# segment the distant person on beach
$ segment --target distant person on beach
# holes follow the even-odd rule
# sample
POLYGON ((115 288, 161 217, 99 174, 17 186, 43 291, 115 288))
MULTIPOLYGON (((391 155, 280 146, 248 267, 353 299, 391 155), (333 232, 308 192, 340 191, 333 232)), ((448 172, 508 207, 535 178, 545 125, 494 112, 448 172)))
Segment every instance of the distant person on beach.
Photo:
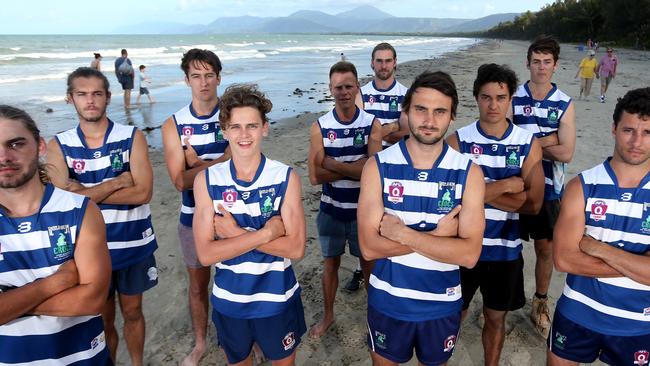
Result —
POLYGON ((219 100, 217 89, 220 84, 222 65, 218 56, 211 51, 198 49, 191 49, 184 54, 180 66, 185 76, 185 81, 191 91, 191 102, 167 119, 162 127, 162 135, 165 161, 172 183, 182 196, 178 229, 179 244, 189 278, 188 294, 189 298, 189 306, 195 342, 195 346, 181 364, 182 366, 196 366, 205 353, 208 316, 208 288, 210 280, 210 266, 205 266, 198 260, 192 226, 195 201, 192 189, 195 175, 209 166, 230 159, 230 150, 219 124, 219 100))
POLYGON ((324 263, 322 284, 324 313, 322 319, 310 329, 310 336, 315 339, 323 336, 335 321, 334 305, 338 284, 338 272, 342 256, 345 252, 346 243, 349 247, 349 253, 360 259, 366 284, 371 268, 371 263, 362 259, 359 249, 357 234, 357 204, 359 193, 359 182, 363 165, 368 159, 368 143, 371 133, 379 134, 381 130, 371 129, 376 118, 355 105, 355 98, 359 92, 357 70, 351 62, 339 61, 330 68, 329 77, 329 87, 335 102, 334 108, 311 125, 308 164, 310 181, 312 185, 322 184, 320 207, 316 222, 324 263))
POLYGON ((134 86, 134 79, 135 75, 131 60, 128 57, 128 53, 126 49, 121 49, 121 56, 115 60, 115 73, 118 81, 121 85, 124 92, 124 107, 127 108, 130 106, 131 89, 132 90, 134 86))
POLYGON ((420 365, 444 365, 452 355, 458 340, 461 321, 462 296, 459 266, 471 268, 479 258, 484 228, 483 198, 485 186, 482 172, 471 160, 448 146, 444 141, 444 136, 456 114, 458 96, 454 82, 449 75, 441 72, 425 72, 415 78, 403 101, 403 108, 411 136, 369 158, 363 169, 358 209, 359 239, 364 259, 376 261, 369 280, 367 317, 368 341, 373 365, 394 365, 407 362, 412 358, 414 348, 420 365))
POLYGON ((596 71, 598 63, 595 58, 595 50, 588 50, 588 56, 583 58, 580 63, 578 71, 576 74, 576 78, 580 77, 581 82, 580 86, 580 90, 579 101, 583 96, 587 101, 590 94, 593 81, 596 76, 597 76, 596 71))
POLYGON ((574 104, 569 96, 558 89, 557 85, 551 82, 553 75, 559 64, 560 45, 554 38, 539 35, 529 46, 527 54, 527 66, 530 72, 530 80, 519 87, 513 97, 512 115, 514 124, 533 133, 540 143, 543 151, 543 166, 545 178, 544 202, 538 215, 520 215, 520 229, 523 240, 534 239, 535 252, 537 258, 535 266, 535 293, 533 297, 530 317, 535 327, 545 338, 548 334, 551 323, 547 300, 547 295, 553 270, 552 251, 553 228, 559 212, 560 200, 563 190, 566 164, 572 160, 575 148, 576 134, 574 104))
POLYGON ((478 288, 482 294, 484 322, 482 333, 485 365, 498 365, 506 334, 506 313, 522 308, 526 302, 524 290, 524 263, 518 222, 520 214, 537 215, 542 204, 544 192, 544 177, 541 163, 542 153, 541 146, 532 133, 513 124, 505 117, 511 105, 512 96, 517 88, 517 76, 509 67, 492 64, 484 64, 479 67, 473 88, 473 93, 478 105, 480 119, 472 124, 459 129, 447 139, 449 145, 469 158, 482 169, 485 179, 485 230, 481 255, 476 266, 471 269, 461 267, 461 282, 463 301, 463 319, 478 288))
POLYGON ((76 110, 79 121, 78 126, 56 135, 48 144, 47 154, 48 172, 53 182, 57 187, 87 196, 100 206, 106 225, 106 235, 112 266, 111 284, 102 313, 108 343, 113 361, 115 360, 119 339, 115 326, 116 298, 117 293, 124 323, 123 333, 132 365, 142 366, 145 335, 145 320, 142 310, 143 293, 158 284, 158 274, 154 252, 158 247, 152 224, 149 203, 153 193, 153 173, 148 153, 148 145, 144 134, 137 128, 116 123, 107 117, 106 110, 110 100, 109 82, 103 73, 87 67, 82 67, 69 74, 67 82, 67 93, 76 110))
POLYGON ((101 71, 101 63, 102 57, 100 53, 94 53, 94 58, 91 63, 90 66, 92 68, 96 70, 101 71))
POLYGON ((226 89, 220 102, 219 117, 221 127, 230 145, 232 156, 230 160, 211 166, 197 174, 194 183, 196 206, 193 222, 193 228, 198 258, 203 265, 216 265, 211 299, 212 305, 212 319, 216 328, 218 342, 225 354, 230 365, 253 365, 251 349, 254 343, 258 344, 264 354, 275 366, 295 364, 296 351, 306 330, 300 287, 290 261, 301 259, 305 253, 306 231, 305 216, 302 204, 300 179, 293 169, 283 163, 266 158, 262 151, 262 141, 269 133, 268 115, 273 105, 254 85, 234 85, 226 89))
POLYGON ((345 56, 343 52, 341 53, 340 54, 340 61, 347 61, 347 57, 345 56))
POLYGON ((650 213, 648 209, 650 198, 650 87, 630 91, 617 102, 613 115, 612 133, 614 140, 613 155, 600 164, 581 173, 568 183, 555 231, 553 254, 557 270, 567 272, 565 287, 556 307, 551 334, 547 341, 548 365, 555 366, 594 362, 598 358, 609 365, 648 365, 650 358, 650 323, 648 319, 650 311, 650 213))
POLYGON ((606 55, 601 58, 597 67, 596 71, 600 79, 601 84, 600 91, 600 102, 603 103, 606 101, 606 93, 611 82, 615 78, 618 64, 618 60, 617 56, 613 53, 613 49, 611 47, 607 47, 606 51, 606 55))
POLYGON ((151 96, 150 97, 150 92, 148 88, 151 84, 151 78, 147 76, 145 72, 146 66, 141 64, 139 67, 139 73, 138 77, 139 81, 139 93, 136 99, 136 104, 140 104, 140 99, 144 94, 148 98, 150 103, 154 103, 155 102, 151 96))
POLYGON ((110 260, 106 244, 105 227, 99 208, 86 197, 56 188, 49 182, 43 164, 39 160, 45 157, 46 145, 34 120, 26 112, 14 107, 0 104, 0 243, 0 355, 0 364, 7 365, 66 365, 72 362, 89 365, 111 365, 104 335, 104 327, 100 315, 110 282, 110 260))

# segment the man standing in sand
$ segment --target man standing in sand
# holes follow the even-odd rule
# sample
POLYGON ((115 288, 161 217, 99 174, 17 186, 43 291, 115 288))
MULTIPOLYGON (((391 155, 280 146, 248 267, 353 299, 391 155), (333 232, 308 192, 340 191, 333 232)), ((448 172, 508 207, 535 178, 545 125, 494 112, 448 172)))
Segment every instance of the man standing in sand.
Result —
POLYGON ((477 102, 480 116, 478 121, 458 130, 447 139, 449 145, 469 158, 481 168, 485 177, 485 230, 481 255, 475 268, 469 269, 461 267, 461 283, 463 299, 463 319, 477 289, 481 290, 485 322, 482 332, 485 365, 498 365, 506 334, 505 324, 507 312, 522 308, 525 304, 522 246, 518 222, 520 213, 536 215, 541 207, 544 193, 544 182, 541 162, 542 150, 532 133, 514 125, 505 117, 511 105, 512 96, 518 86, 515 73, 507 67, 494 64, 485 64, 479 67, 473 88, 473 94, 477 102))
POLYGON ((291 265, 291 259, 301 259, 305 253, 306 228, 301 196, 300 178, 288 165, 264 157, 261 150, 263 137, 268 136, 269 126, 267 116, 273 105, 254 85, 233 85, 227 89, 222 97, 219 114, 221 127, 230 144, 232 159, 210 167, 198 173, 194 183, 196 209, 193 221, 193 228, 198 258, 203 265, 217 265, 211 299, 213 307, 212 318, 216 328, 219 344, 224 351, 230 365, 252 365, 251 351, 254 343, 258 344, 264 354, 275 366, 294 365, 297 348, 306 329, 300 288, 291 265))
POLYGON ((221 79, 220 74, 222 66, 218 56, 209 50, 191 49, 184 54, 181 64, 181 68, 185 74, 185 82, 191 88, 192 101, 165 121, 162 127, 164 153, 168 172, 172 182, 178 191, 182 193, 182 203, 178 228, 179 241, 189 278, 188 292, 190 312, 195 341, 195 346, 188 356, 182 362, 183 366, 196 366, 205 353, 208 316, 208 289, 210 278, 210 267, 202 265, 197 257, 192 225, 195 202, 192 188, 194 179, 198 172, 212 165, 230 158, 228 144, 219 125, 219 98, 217 92, 221 79))
POLYGON ((608 89, 609 85, 616 75, 618 60, 617 56, 613 53, 613 49, 611 47, 607 47, 606 51, 606 55, 602 57, 597 67, 596 71, 599 77, 601 82, 600 93, 600 102, 604 103, 606 99, 605 95, 608 89))
POLYGON ((329 88, 335 100, 335 108, 317 120, 311 127, 308 163, 310 181, 312 185, 322 184, 322 192, 317 220, 317 226, 324 262, 322 286, 323 286, 324 312, 322 319, 310 329, 310 337, 319 338, 324 335, 334 321, 334 303, 338 286, 338 270, 347 242, 350 254, 359 258, 366 281, 372 265, 361 257, 358 244, 356 215, 359 192, 359 181, 364 164, 368 159, 367 148, 368 140, 371 134, 380 134, 380 130, 372 128, 375 117, 355 105, 355 99, 359 92, 359 86, 356 67, 351 63, 340 60, 330 68, 329 79, 329 88))
POLYGON ((405 96, 402 107, 405 112, 411 136, 369 158, 363 169, 358 211, 359 238, 364 258, 376 261, 369 281, 368 296, 368 339, 373 365, 391 365, 408 362, 412 357, 414 347, 420 364, 437 365, 446 363, 455 348, 460 327, 462 301, 459 266, 473 267, 480 255, 484 224, 483 198, 485 186, 480 168, 445 143, 444 136, 456 113, 458 98, 455 85, 449 75, 441 72, 425 72, 417 77, 405 96))
POLYGON ((553 255, 558 270, 567 272, 566 285, 556 307, 551 334, 548 339, 547 365, 556 366, 593 362, 598 358, 607 364, 645 366, 650 362, 650 255, 650 87, 630 91, 617 103, 613 116, 612 133, 615 142, 613 156, 596 166, 581 173, 568 183, 556 227, 553 255))
POLYGON ((551 324, 547 300, 547 295, 553 270, 552 251, 553 228, 559 212, 560 200, 564 185, 564 175, 566 164, 571 161, 574 153, 576 136, 574 104, 569 96, 558 89, 557 85, 551 82, 554 73, 558 66, 560 46, 555 39, 545 36, 540 36, 529 46, 527 54, 527 66, 530 71, 530 80, 519 87, 513 96, 512 105, 512 115, 514 124, 533 133, 542 147, 543 158, 542 163, 545 179, 544 201, 538 215, 522 215, 519 220, 522 240, 534 239, 535 252, 537 258, 535 266, 535 293, 533 297, 530 316, 535 328, 546 338, 551 324))
POLYGON ((128 53, 126 49, 121 49, 121 57, 117 58, 114 63, 115 73, 118 81, 121 85, 124 92, 123 99, 124 97, 124 107, 127 108, 130 106, 131 91, 134 87, 134 82, 135 74, 133 66, 131 61, 128 57, 128 53))
POLYGON ((38 159, 45 156, 46 145, 34 120, 22 110, 5 105, 0 106, 0 305, 0 364, 62 364, 106 365, 110 363, 100 312, 103 306, 110 277, 110 261, 105 238, 105 228, 99 209, 88 198, 56 188, 48 182, 45 172, 38 159))
POLYGON ((119 340, 115 325, 115 291, 119 296, 119 301, 124 324, 124 336, 132 365, 142 366, 145 334, 145 320, 142 311, 142 294, 157 284, 158 277, 154 255, 157 245, 153 229, 149 204, 153 189, 153 173, 148 154, 148 145, 143 133, 135 127, 115 123, 107 117, 106 110, 110 100, 109 83, 103 73, 87 67, 77 69, 68 76, 67 93, 77 112, 79 123, 77 127, 58 134, 48 143, 48 172, 53 182, 57 187, 85 195, 99 205, 106 224, 106 236, 112 264, 111 284, 102 314, 112 359, 115 360, 119 340))

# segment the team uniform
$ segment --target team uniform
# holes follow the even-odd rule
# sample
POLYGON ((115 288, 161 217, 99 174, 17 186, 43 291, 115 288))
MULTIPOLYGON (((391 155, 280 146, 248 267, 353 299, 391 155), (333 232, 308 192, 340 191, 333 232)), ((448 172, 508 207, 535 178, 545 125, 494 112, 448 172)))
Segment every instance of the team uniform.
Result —
MULTIPOLYGON (((350 253, 356 257, 360 256, 357 234, 356 211, 360 188, 360 181, 344 178, 339 180, 323 184, 319 213, 317 217, 317 228, 324 257, 334 257, 342 255, 345 251, 345 245, 346 239, 350 244, 350 253)), ((318 119, 325 155, 331 157, 340 162, 353 162, 367 157, 367 143, 375 116, 356 107, 356 112, 351 121, 341 121, 333 110, 318 119)))
MULTIPOLYGON (((0 292, 18 288, 55 273, 61 265, 73 258, 77 239, 88 202, 88 198, 56 188, 49 183, 45 188, 43 199, 38 212, 33 215, 19 218, 6 216, 4 210, 0 209, 0 292)), ((111 364, 106 344, 102 319, 100 315, 68 317, 25 315, 0 326, 0 365, 14 364, 81 365, 104 365, 111 364)))
MULTIPOLYGON (((552 83, 552 88, 543 100, 535 100, 532 96, 527 82, 520 86, 513 96, 513 124, 532 132, 536 138, 544 137, 553 133, 557 133, 564 114, 569 107, 572 101, 571 97, 559 90, 556 84, 552 83)), ((559 201, 563 192, 566 163, 549 160, 543 158, 542 163, 545 179, 544 203, 539 215, 521 215, 520 223, 522 238, 527 241, 531 237, 535 239, 552 239, 553 229, 559 213, 559 201)))
MULTIPOLYGON (((411 359, 414 347, 419 361, 426 365, 436 365, 446 362, 452 355, 459 331, 462 300, 459 266, 436 261, 415 252, 407 255, 378 259, 369 280, 368 297, 368 309, 369 345, 374 352, 394 362, 403 363, 411 359)), ((431 169, 423 170, 414 168, 404 140, 378 153, 376 159, 381 181, 383 201, 385 212, 397 216, 409 227, 415 230, 427 232, 434 230, 439 220, 461 202, 471 163, 469 159, 444 144, 441 154, 431 169)))
MULTIPOLYGON (((485 216, 486 220, 482 251, 477 265, 471 269, 461 268, 461 280, 463 291, 463 309, 468 308, 475 292, 479 287, 483 296, 483 304, 488 308, 501 311, 511 311, 521 308, 525 303, 523 269, 522 244, 519 231, 519 214, 515 212, 507 212, 485 203, 485 216)), ((520 177, 523 164, 530 153, 533 138, 533 134, 509 122, 507 130, 500 139, 484 133, 478 121, 456 131, 459 151, 481 167, 486 184, 514 176, 520 177)))
MULTIPOLYGON (((105 222, 107 242, 112 264, 111 294, 116 290, 121 294, 132 295, 140 294, 156 285, 158 277, 154 255, 157 245, 151 219, 151 213, 149 204, 136 205, 126 204, 112 204, 98 203, 105 222)), ((124 172, 130 171, 130 157, 136 127, 117 124, 109 120, 103 145, 95 149, 87 147, 83 133, 79 126, 56 135, 56 139, 61 149, 68 169, 69 177, 87 188, 115 178, 124 172)))
MULTIPOLYGON (((172 115, 182 147, 185 147, 184 137, 189 137, 189 142, 192 146, 201 160, 215 160, 222 156, 228 146, 228 142, 225 139, 219 124, 218 115, 218 105, 209 115, 203 116, 198 116, 191 103, 172 115)), ((195 204, 194 197, 192 188, 182 192, 182 203, 180 211, 180 223, 178 227, 178 231, 185 262, 188 267, 195 268, 203 267, 197 257, 192 231, 192 223, 195 204)), ((192 167, 186 166, 186 170, 192 167)))
MULTIPOLYGON (((212 318, 216 327, 219 343, 226 353, 229 363, 238 363, 247 358, 255 341, 267 357, 272 360, 279 360, 291 356, 306 330, 302 303, 300 297, 301 289, 296 279, 290 259, 271 255, 254 249, 236 257, 217 263, 211 299, 213 309, 212 318)), ((279 162, 268 159, 263 156, 253 181, 247 182, 237 179, 232 159, 215 165, 206 170, 207 189, 216 213, 219 204, 223 205, 233 216, 239 226, 249 231, 260 230, 271 217, 279 215, 287 189, 291 168, 279 162)))
MULTIPOLYGON (((595 361, 597 357, 608 364, 639 366, 648 365, 650 346, 650 287, 626 277, 597 278, 568 274, 562 295, 557 304, 552 328, 548 341, 550 349, 554 354, 569 360, 588 363, 595 361)), ((650 174, 646 175, 637 188, 620 188, 616 176, 608 161, 579 174, 584 195, 585 207, 585 235, 623 250, 641 255, 650 251, 650 211, 646 209, 650 198, 650 174)))
MULTIPOLYGON (((378 88, 374 80, 361 87, 361 93, 364 109, 367 112, 372 114, 378 119, 382 126, 392 123, 399 123, 399 119, 402 111, 401 107, 403 100, 408 88, 407 88, 396 80, 392 83, 390 87, 383 89, 378 88)), ((382 140, 382 146, 385 148, 391 145, 387 142, 382 140)))

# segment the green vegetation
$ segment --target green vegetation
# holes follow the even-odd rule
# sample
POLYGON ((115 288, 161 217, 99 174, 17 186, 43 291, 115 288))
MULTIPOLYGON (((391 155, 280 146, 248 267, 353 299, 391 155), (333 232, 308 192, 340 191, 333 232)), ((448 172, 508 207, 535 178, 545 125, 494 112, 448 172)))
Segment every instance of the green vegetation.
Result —
POLYGON ((527 12, 517 17, 512 21, 504 22, 485 32, 482 36, 489 37, 511 39, 532 39, 541 34, 551 35, 564 42, 575 42, 584 43, 588 38, 599 41, 601 45, 606 44, 614 44, 647 49, 650 48, 650 0, 557 0, 553 3, 545 6, 537 12, 527 12))

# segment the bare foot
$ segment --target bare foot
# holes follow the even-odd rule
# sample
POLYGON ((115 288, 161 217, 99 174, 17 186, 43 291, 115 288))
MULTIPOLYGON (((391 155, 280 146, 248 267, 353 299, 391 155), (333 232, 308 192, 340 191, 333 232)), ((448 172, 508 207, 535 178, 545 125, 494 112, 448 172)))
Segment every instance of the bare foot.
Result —
POLYGON ((263 352, 260 347, 257 343, 254 343, 252 348, 253 354, 253 361, 254 359, 256 365, 260 365, 268 360, 265 357, 263 352))
POLYGON ((318 339, 324 335, 332 325, 334 323, 334 319, 333 317, 331 318, 324 318, 319 322, 312 326, 309 332, 309 336, 314 339, 318 339))
POLYGON ((181 363, 180 366, 197 366, 204 355, 206 350, 205 345, 202 346, 196 345, 190 353, 181 363))

